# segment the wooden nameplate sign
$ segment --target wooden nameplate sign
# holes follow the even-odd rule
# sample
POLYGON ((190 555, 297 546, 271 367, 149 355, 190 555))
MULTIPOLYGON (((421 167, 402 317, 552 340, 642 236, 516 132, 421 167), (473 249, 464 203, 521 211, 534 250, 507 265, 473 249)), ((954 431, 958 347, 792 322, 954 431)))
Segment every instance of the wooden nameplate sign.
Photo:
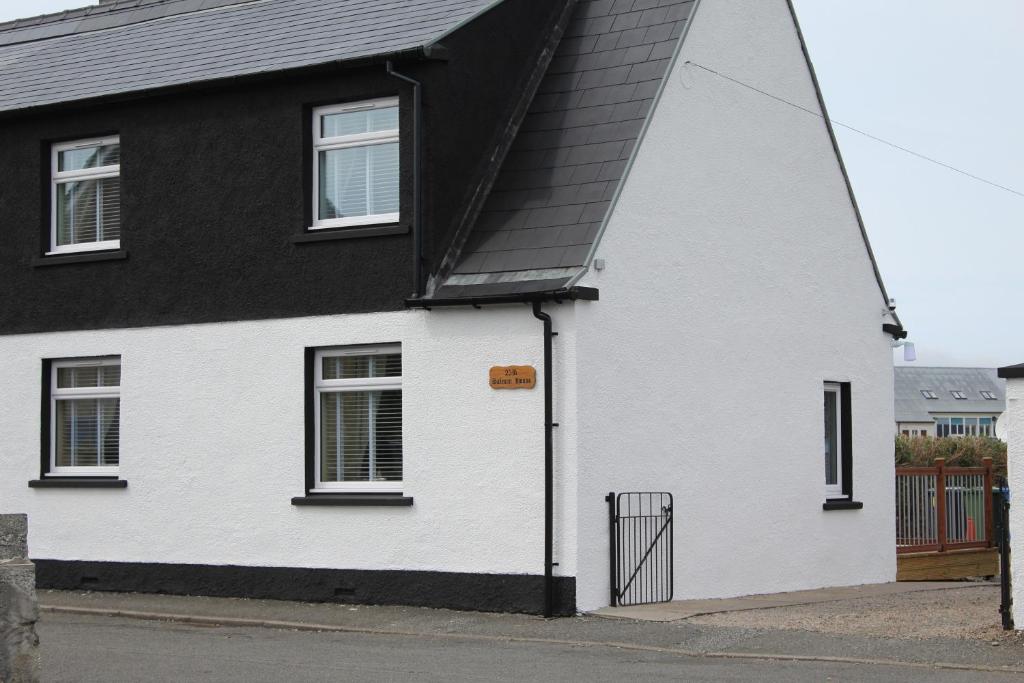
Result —
POLYGON ((489 384, 492 389, 533 389, 536 385, 536 369, 531 366, 495 366, 489 370, 489 384))

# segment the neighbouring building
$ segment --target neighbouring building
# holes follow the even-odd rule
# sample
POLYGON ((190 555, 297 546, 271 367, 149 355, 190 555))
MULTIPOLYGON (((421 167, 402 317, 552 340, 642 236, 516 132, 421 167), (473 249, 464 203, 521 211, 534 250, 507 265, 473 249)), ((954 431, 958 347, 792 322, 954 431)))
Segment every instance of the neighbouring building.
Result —
POLYGON ((204 0, 129 0, 0 25, 0 282, 8 296, 0 310, 0 509, 28 513, 40 587, 185 593, 567 613, 606 606, 625 587, 610 575, 608 492, 672 492, 675 543, 655 568, 676 598, 708 598, 889 581, 895 578, 892 341, 906 335, 884 291, 790 2, 786 0, 204 0))
POLYGON ((961 436, 989 436, 1003 438, 1005 433, 1004 425, 1000 421, 1006 406, 1005 381, 997 377, 997 369, 979 368, 898 366, 894 368, 896 433, 906 436, 956 437, 961 436))

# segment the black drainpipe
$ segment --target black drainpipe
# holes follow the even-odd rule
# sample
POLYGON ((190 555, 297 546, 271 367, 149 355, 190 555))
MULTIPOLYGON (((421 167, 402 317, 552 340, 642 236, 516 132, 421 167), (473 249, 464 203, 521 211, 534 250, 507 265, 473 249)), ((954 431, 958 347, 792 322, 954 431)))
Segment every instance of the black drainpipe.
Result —
POLYGON ((545 451, 545 535, 544 586, 544 617, 553 616, 553 491, 553 429, 555 425, 553 421, 552 346, 552 320, 550 315, 542 311, 542 301, 533 301, 533 315, 543 322, 544 336, 544 370, 545 451))
POLYGON ((414 291, 411 298, 418 299, 423 296, 423 237, 422 214, 422 88, 421 82, 412 78, 399 73, 394 70, 392 60, 387 60, 386 65, 387 73, 391 76, 413 85, 413 103, 414 111, 413 134, 414 141, 413 160, 414 171, 413 182, 413 227, 414 291))

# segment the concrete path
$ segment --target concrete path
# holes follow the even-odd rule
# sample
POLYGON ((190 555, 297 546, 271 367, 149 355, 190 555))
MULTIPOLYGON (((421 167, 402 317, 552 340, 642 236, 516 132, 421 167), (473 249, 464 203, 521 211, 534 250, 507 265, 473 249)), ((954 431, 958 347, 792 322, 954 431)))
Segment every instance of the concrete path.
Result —
POLYGON ((608 607, 595 611, 596 616, 656 622, 670 622, 710 614, 832 602, 861 598, 872 598, 923 591, 955 589, 980 585, 972 582, 895 582, 890 583, 810 590, 722 599, 686 600, 665 603, 624 607, 608 607))

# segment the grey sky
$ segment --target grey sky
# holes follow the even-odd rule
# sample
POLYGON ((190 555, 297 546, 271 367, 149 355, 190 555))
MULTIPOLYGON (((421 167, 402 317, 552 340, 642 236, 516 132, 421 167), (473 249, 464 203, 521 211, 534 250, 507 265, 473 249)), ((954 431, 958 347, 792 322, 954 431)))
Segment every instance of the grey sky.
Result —
MULTIPOLYGON (((832 118, 1024 193, 1024 93, 1017 70, 1024 61, 1024 3, 1019 0, 979 0, 965 5, 961 0, 794 0, 832 118)), ((837 134, 886 284, 917 347, 919 365, 999 365, 1024 362, 1024 212, 1024 198, 977 182, 837 127, 837 134)), ((81 0, 0 0, 0 21, 84 5, 81 0)))

